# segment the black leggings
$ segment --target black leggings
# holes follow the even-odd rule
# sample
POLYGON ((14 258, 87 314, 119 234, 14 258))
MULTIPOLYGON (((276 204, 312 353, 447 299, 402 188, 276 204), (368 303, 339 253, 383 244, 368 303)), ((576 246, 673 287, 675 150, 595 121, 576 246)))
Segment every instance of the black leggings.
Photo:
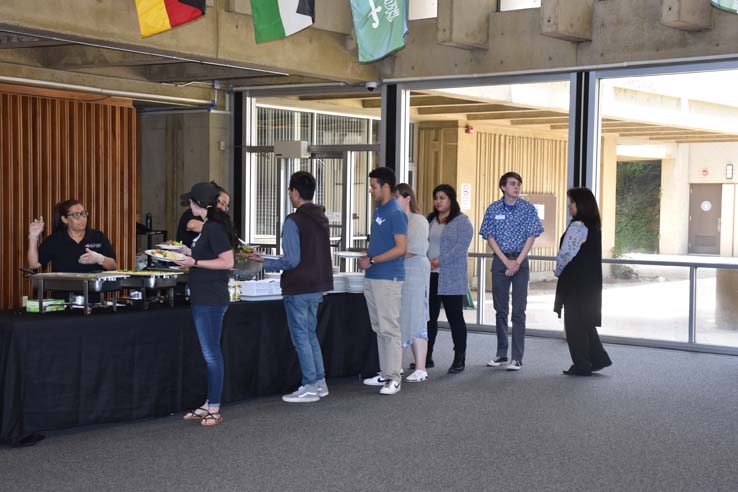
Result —
POLYGON ((467 329, 463 314, 463 306, 465 295, 438 295, 438 285, 439 273, 432 272, 430 278, 429 307, 429 315, 430 319, 427 324, 428 338, 428 353, 429 359, 432 354, 438 330, 438 325, 437 321, 440 313, 441 303, 442 303, 451 329, 454 348, 454 352, 466 352, 467 329))

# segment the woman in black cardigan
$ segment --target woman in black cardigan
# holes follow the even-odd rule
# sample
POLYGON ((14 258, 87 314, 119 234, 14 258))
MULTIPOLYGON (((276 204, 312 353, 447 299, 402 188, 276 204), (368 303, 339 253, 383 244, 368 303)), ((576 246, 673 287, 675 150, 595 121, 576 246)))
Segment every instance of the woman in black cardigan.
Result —
POLYGON ((569 212, 572 219, 561 239, 559 252, 557 256, 555 274, 559 278, 556 291, 554 311, 561 317, 561 309, 564 308, 564 320, 566 337, 573 364, 564 374, 580 376, 591 376, 593 371, 598 371, 611 365, 611 361, 599 338, 596 327, 601 325, 602 287, 602 252, 600 215, 595 197, 588 188, 574 188, 568 190, 569 212))

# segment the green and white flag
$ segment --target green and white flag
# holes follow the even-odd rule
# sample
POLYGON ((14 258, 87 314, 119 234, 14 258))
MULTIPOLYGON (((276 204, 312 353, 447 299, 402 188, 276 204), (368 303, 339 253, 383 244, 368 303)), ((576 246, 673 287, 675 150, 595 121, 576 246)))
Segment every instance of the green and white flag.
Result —
POLYGON ((359 52, 359 62, 365 63, 378 61, 395 51, 404 48, 407 31, 408 0, 350 0, 353 20, 359 52))
POLYGON ((738 0, 712 0, 712 5, 715 7, 728 12, 734 13, 738 13, 738 0))
POLYGON ((252 13, 256 42, 261 43, 281 39, 309 27, 314 23, 315 14, 315 0, 251 0, 252 13))

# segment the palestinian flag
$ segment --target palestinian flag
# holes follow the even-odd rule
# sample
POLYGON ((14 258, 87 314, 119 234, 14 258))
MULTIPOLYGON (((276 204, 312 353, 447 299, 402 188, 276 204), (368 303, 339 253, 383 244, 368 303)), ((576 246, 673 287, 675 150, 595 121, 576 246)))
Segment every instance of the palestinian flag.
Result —
POLYGON ((315 13, 315 0, 251 0, 252 12, 256 42, 261 43, 281 39, 309 27, 314 23, 315 13))
POLYGON ((206 10, 206 0, 135 0, 141 33, 142 37, 147 37, 173 28, 190 22, 204 15, 206 10))

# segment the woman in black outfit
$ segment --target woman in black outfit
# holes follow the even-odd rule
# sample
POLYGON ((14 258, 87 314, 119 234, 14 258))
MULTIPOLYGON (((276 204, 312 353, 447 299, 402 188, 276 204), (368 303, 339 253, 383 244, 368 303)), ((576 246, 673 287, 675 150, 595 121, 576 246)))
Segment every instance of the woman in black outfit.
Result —
POLYGON ((557 256, 555 274, 559 278, 556 291, 554 311, 561 317, 561 310, 563 306, 566 337, 573 364, 570 368, 564 371, 565 375, 591 376, 593 371, 598 371, 611 365, 611 360, 601 344, 596 327, 601 325, 602 287, 602 253, 600 216, 595 197, 588 188, 574 188, 567 191, 569 202, 569 213, 572 219, 561 239, 559 252, 557 256))
POLYGON ((203 219, 204 224, 200 235, 194 239, 191 250, 187 248, 182 249, 188 256, 176 264, 189 267, 189 282, 191 305, 195 327, 207 367, 208 390, 207 399, 199 408, 187 413, 183 418, 187 420, 199 420, 202 426, 213 426, 221 422, 220 406, 224 372, 224 366, 221 345, 222 322, 229 304, 228 283, 229 271, 233 268, 235 239, 234 230, 230 217, 217 205, 220 190, 211 183, 198 183, 192 187, 190 192, 182 195, 182 199, 189 200, 191 209, 194 215, 203 219))

